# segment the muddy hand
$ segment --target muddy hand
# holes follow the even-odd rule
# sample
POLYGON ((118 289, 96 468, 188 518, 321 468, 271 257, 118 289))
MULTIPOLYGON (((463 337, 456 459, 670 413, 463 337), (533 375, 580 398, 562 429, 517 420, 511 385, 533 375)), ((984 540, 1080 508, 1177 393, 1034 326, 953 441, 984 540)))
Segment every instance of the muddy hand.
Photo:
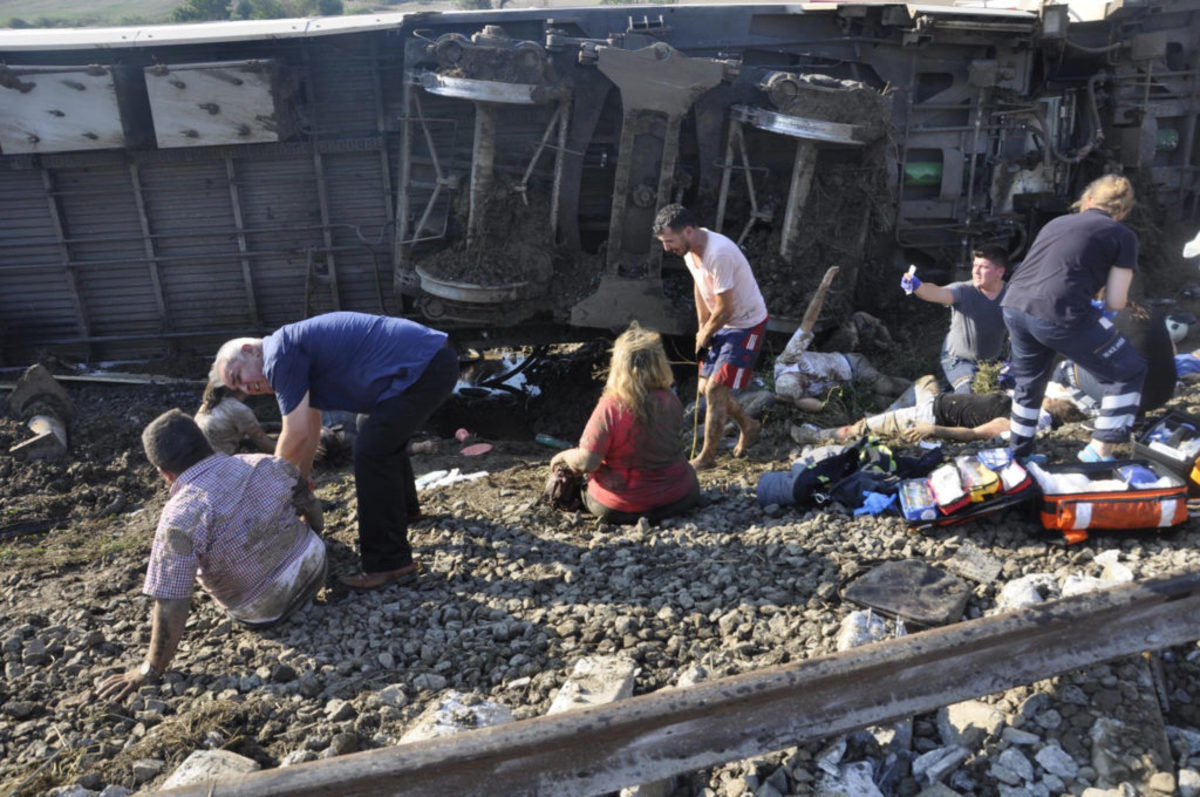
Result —
POLYGON ((308 480, 299 479, 293 491, 292 500, 293 507, 298 515, 303 517, 312 530, 318 533, 322 532, 324 528, 323 513, 323 506, 320 500, 315 496, 308 480))
POLYGON ((932 426, 928 424, 919 424, 911 428, 904 431, 901 436, 904 440, 910 443, 916 443, 929 437, 933 430, 932 426))
POLYGON ((119 702, 136 691, 141 686, 145 679, 139 669, 133 669, 121 674, 117 674, 107 677, 97 688, 95 694, 99 699, 119 702))

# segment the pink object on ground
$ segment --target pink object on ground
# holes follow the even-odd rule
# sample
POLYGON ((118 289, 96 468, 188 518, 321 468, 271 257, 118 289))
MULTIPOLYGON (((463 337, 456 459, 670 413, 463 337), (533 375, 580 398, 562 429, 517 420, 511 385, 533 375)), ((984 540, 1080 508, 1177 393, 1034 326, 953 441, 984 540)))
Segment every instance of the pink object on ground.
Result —
POLYGON ((459 428, 455 433, 455 437, 458 442, 464 442, 472 435, 467 429, 463 428, 459 428))
POLYGON ((492 450, 492 445, 487 443, 474 443, 463 448, 460 453, 465 456, 477 456, 488 452, 492 450))

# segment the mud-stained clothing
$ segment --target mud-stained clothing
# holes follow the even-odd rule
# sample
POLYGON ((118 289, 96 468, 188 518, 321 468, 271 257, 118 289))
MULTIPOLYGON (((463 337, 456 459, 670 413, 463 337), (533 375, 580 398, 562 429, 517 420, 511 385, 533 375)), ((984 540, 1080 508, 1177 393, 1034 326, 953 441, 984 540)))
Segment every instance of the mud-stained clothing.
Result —
POLYGON ((683 409, 681 402, 670 390, 658 389, 647 399, 653 403, 652 422, 644 425, 625 404, 610 396, 602 396, 591 416, 580 439, 579 448, 602 456, 602 463, 589 476, 587 490, 589 496, 604 507, 618 512, 648 514, 655 509, 674 504, 694 492, 698 499, 699 493, 697 477, 684 455, 682 443, 683 409))
POLYGON ((707 235, 703 260, 693 252, 688 252, 683 259, 694 280, 700 297, 710 312, 716 307, 716 294, 729 293, 734 313, 724 327, 736 329, 747 329, 765 322, 768 315, 766 306, 748 261, 735 242, 720 233, 702 228, 707 235))
POLYGON ((295 593, 311 582, 316 571, 325 568, 325 545, 297 515, 291 499, 300 474, 293 464, 266 454, 226 455, 218 452, 180 473, 170 488, 170 497, 160 516, 142 592, 154 598, 168 600, 189 598, 196 580, 233 618, 250 623, 266 623, 279 619, 291 604, 295 593))
POLYGON ((795 399, 808 397, 820 399, 827 398, 832 388, 858 380, 873 381, 881 375, 862 354, 852 353, 814 352, 808 350, 813 340, 813 333, 798 327, 776 360, 774 367, 775 392, 779 395, 795 399))
POLYGON ((237 451, 242 440, 249 431, 258 425, 258 421, 253 411, 245 403, 230 397, 225 397, 210 411, 200 410, 195 413, 194 420, 208 440, 214 451, 232 455, 237 451))
POLYGON ((1009 417, 1011 399, 1007 393, 1000 392, 983 394, 930 393, 918 387, 916 391, 916 402, 914 406, 902 408, 867 417, 864 422, 869 431, 879 434, 895 436, 920 424, 926 424, 974 429, 1000 417, 1009 417))
POLYGON ((946 393, 940 394, 934 399, 933 414, 936 425, 955 427, 976 428, 997 418, 1009 416, 1011 409, 1011 396, 1002 392, 981 394, 966 394, 946 393))

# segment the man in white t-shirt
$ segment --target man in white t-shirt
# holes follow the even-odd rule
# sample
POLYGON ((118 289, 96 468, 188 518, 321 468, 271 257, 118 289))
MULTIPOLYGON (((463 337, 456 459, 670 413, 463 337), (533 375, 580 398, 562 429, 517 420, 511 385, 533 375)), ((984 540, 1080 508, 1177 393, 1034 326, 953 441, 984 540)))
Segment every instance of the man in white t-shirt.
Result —
POLYGON ((761 423, 745 413, 730 391, 748 386, 760 352, 768 318, 766 306, 748 261, 735 243, 725 236, 699 226, 693 213, 681 205, 673 204, 660 209, 654 223, 654 233, 667 251, 682 257, 693 278, 698 327, 694 348, 700 360, 700 390, 705 395, 707 406, 703 448, 691 464, 697 471, 714 466, 726 418, 733 418, 739 429, 739 439, 733 451, 734 456, 742 456, 761 430, 761 423))

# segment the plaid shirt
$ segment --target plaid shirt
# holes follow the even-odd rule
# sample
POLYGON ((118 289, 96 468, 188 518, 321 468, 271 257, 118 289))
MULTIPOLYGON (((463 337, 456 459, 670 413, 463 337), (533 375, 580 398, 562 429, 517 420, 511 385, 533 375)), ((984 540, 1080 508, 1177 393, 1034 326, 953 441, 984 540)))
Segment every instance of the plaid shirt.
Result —
POLYGON ((300 472, 288 462, 265 454, 235 455, 214 454, 184 471, 170 487, 171 496, 160 517, 142 592, 157 599, 180 599, 190 597, 195 579, 224 608, 232 610, 261 595, 294 560, 306 553, 313 532, 295 512, 291 496, 300 472))

